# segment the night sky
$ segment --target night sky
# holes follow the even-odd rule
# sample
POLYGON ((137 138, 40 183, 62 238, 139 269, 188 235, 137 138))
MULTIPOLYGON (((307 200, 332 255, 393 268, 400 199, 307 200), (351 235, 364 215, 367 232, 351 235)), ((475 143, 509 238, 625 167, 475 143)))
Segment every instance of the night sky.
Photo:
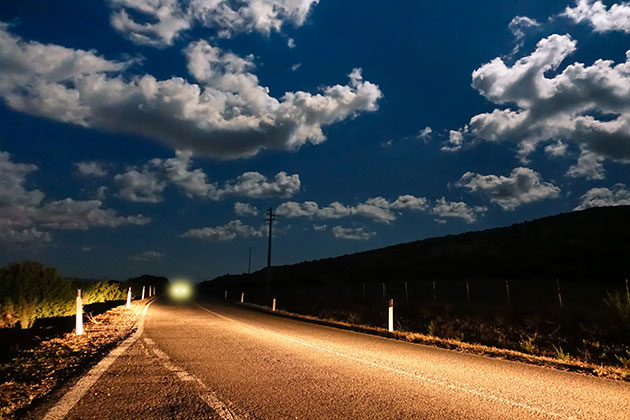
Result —
POLYGON ((33 259, 58 268, 66 276, 120 279, 146 273, 201 280, 247 270, 248 247, 253 247, 252 270, 266 264, 265 209, 278 209, 273 264, 287 264, 371 249, 430 237, 490 228, 594 206, 630 204, 630 3, 606 1, 409 1, 405 2, 310 0, 115 0, 58 1, 10 0, 0 3, 0 263, 33 259))

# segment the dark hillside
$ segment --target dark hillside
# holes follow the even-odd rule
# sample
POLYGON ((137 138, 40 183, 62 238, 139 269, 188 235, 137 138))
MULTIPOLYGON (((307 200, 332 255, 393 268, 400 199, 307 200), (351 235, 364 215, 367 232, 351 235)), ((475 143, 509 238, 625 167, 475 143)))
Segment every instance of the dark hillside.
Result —
MULTIPOLYGON (((630 273, 630 206, 598 208, 552 216, 506 227, 429 239, 354 254, 285 266, 273 267, 273 287, 328 283, 385 282, 413 281, 436 279, 547 279, 560 278, 564 281, 597 282, 617 281, 630 273)), ((234 286, 238 284, 263 285, 267 274, 262 270, 252 274, 249 281, 246 275, 228 275, 217 278, 212 285, 206 282, 205 287, 234 286)))

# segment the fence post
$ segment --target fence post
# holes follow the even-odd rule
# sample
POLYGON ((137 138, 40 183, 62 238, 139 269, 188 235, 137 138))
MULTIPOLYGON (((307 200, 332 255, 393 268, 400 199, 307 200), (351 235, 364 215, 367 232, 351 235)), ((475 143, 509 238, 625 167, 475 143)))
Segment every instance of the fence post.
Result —
POLYGON ((393 318, 394 316, 393 299, 391 299, 389 300, 388 321, 388 331, 392 332, 394 329, 394 325, 393 318))
POLYGON ((436 288, 436 282, 434 281, 432 282, 433 288, 433 297, 434 303, 437 299, 436 288))
POLYGON ((244 303, 244 297, 245 293, 243 292, 242 291, 241 296, 240 303, 244 303))
POLYGON ((559 279, 556 279, 557 290, 558 298, 560 309, 563 309, 563 304, 561 292, 559 281, 559 279))
POLYGON ((626 292, 627 302, 630 307, 630 291, 629 282, 627 278, 626 277, 625 282, 626 292))
POLYGON ((272 303, 272 311, 275 311, 276 309, 276 299, 274 296, 272 303))
POLYGON ((466 287, 467 299, 467 303, 470 304, 470 296, 469 283, 470 282, 466 281, 466 287))
POLYGON ((508 304, 511 304, 511 300, 509 284, 509 280, 506 280, 505 284, 506 286, 506 293, 508 304))
POLYGON ((126 307, 129 308, 131 303, 131 287, 129 287, 128 290, 126 303, 126 307))
POLYGON ((405 301, 408 306, 409 301, 408 294, 408 283, 406 280, 404 283, 405 297, 405 301))
POLYGON ((141 300, 144 300, 145 298, 145 287, 143 284, 142 291, 141 300))
POLYGON ((84 331, 83 328, 82 300, 81 293, 81 289, 77 289, 76 306, 76 320, 75 331, 76 335, 82 335, 84 331))

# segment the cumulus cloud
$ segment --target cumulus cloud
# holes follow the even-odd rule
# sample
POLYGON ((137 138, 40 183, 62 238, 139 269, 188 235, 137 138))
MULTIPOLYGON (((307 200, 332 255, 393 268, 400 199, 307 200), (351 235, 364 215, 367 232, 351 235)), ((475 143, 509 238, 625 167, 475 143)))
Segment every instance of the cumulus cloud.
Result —
POLYGON ((325 224, 320 225, 316 224, 313 224, 313 230, 318 231, 323 231, 327 230, 327 227, 329 227, 325 224))
POLYGON ((510 176, 482 175, 471 172, 465 173, 457 183, 457 186, 465 188, 473 192, 479 192, 490 198, 490 201, 499 205, 505 210, 513 210, 520 205, 541 200, 558 197, 560 189, 551 183, 545 182, 541 178, 540 174, 528 168, 520 167, 512 170, 510 176))
POLYGON ((370 231, 363 227, 350 227, 334 226, 332 229, 333 236, 338 239, 359 240, 368 240, 377 234, 373 233, 375 232, 370 231))
POLYGON ((604 188, 593 188, 588 191, 581 197, 579 205, 573 210, 582 210, 587 208, 613 206, 630 205, 630 188, 623 184, 616 184, 612 189, 604 188))
POLYGON ((556 143, 550 144, 546 146, 545 146, 544 150, 546 155, 553 157, 559 157, 564 156, 567 152, 567 144, 561 141, 557 141, 556 143))
POLYGON ((224 225, 213 227, 208 227, 188 230, 179 237, 213 241, 229 241, 238 237, 242 238, 261 237, 264 235, 264 226, 257 228, 244 224, 239 220, 234 220, 224 225))
POLYGON ((237 202, 235 203, 234 204, 234 211, 236 215, 241 216, 255 216, 259 214, 259 210, 254 206, 250 204, 246 203, 237 202))
POLYGON ((603 164, 603 158, 594 153, 584 150, 583 150, 575 164, 570 167, 566 174, 571 177, 577 178, 578 177, 583 177, 592 180, 600 180, 605 178, 603 164))
POLYGON ((323 219, 338 219, 351 216, 359 216, 367 218, 374 221, 388 224, 397 218, 396 210, 401 211, 422 211, 427 209, 429 204, 427 199, 423 197, 417 197, 410 195, 404 195, 391 202, 382 197, 371 198, 354 206, 347 206, 339 202, 334 202, 325 207, 321 207, 315 202, 311 201, 307 201, 300 203, 291 201, 283 203, 277 208, 277 215, 289 218, 303 217, 323 219))
MULTIPOLYGON (((503 142, 508 140, 518 143, 520 159, 527 162, 527 156, 536 149, 539 144, 561 141, 574 143, 586 156, 626 163, 630 161, 630 61, 615 65, 612 61, 600 59, 590 66, 577 62, 566 66, 561 72, 557 72, 561 63, 576 50, 576 42, 568 35, 552 35, 539 41, 534 52, 509 66, 500 58, 496 58, 473 72, 471 85, 490 101, 507 107, 472 117, 468 125, 458 131, 463 136, 453 135, 448 149, 457 149, 462 146, 464 138, 469 137, 477 141, 503 142)), ((630 50, 626 55, 630 60, 630 50)))
POLYGON ((270 97, 268 88, 260 85, 257 76, 251 72, 254 67, 251 55, 244 58, 211 46, 204 40, 191 43, 185 51, 189 72, 198 83, 192 83, 180 77, 160 80, 149 74, 131 74, 128 68, 137 64, 138 60, 116 61, 101 57, 95 52, 24 40, 8 31, 6 25, 0 27, 0 96, 8 107, 18 111, 59 121, 116 133, 127 133, 155 139, 175 149, 190 150, 196 154, 225 159, 253 156, 263 149, 296 150, 306 143, 319 144, 326 139, 321 128, 368 111, 375 111, 382 95, 378 86, 363 79, 360 68, 349 73, 349 84, 324 87, 319 93, 287 92, 280 98, 270 97))
POLYGON ((470 207, 464 202, 449 202, 443 197, 436 201, 431 210, 434 215, 438 216, 437 221, 441 223, 445 222, 444 218, 458 218, 462 219, 469 224, 476 222, 479 215, 483 214, 487 209, 487 207, 481 206, 470 207))
POLYGON ((115 210, 103 208, 101 200, 93 200, 83 201, 70 198, 45 202, 45 194, 38 189, 28 189, 26 183, 27 175, 37 170, 37 166, 31 164, 17 163, 12 162, 8 153, 0 151, 0 232, 0 242, 22 244, 34 242, 41 243, 51 242, 51 237, 49 233, 40 229, 86 230, 95 227, 118 227, 126 225, 144 225, 151 220, 142 215, 128 216, 119 216, 115 210))
POLYGON ((150 250, 141 253, 131 258, 134 260, 144 262, 148 261, 152 261, 160 259, 165 257, 166 255, 163 253, 156 251, 150 250))
POLYGON ((508 26, 509 29, 512 33, 515 39, 515 45, 510 55, 511 56, 515 55, 524 45, 524 39, 528 31, 532 29, 540 26, 540 24, 534 19, 524 16, 515 16, 511 21, 508 26))
MULTIPOLYGON (((178 0, 109 0, 113 11, 110 20, 113 27, 135 43, 162 48, 173 44, 182 32, 198 25, 215 30, 219 37, 229 38, 238 33, 258 32, 267 35, 272 31, 279 32, 286 22, 300 27, 304 22, 312 6, 317 4, 319 0, 192 0, 188 1, 178 0), (139 22, 132 16, 139 13, 150 18, 139 22)), ((288 46, 292 48, 293 40, 289 37, 288 46)))
POLYGON ((272 180, 257 172, 246 172, 234 179, 226 182, 221 186, 217 183, 209 182, 207 175, 200 168, 192 169, 192 156, 191 152, 176 151, 176 157, 167 159, 152 159, 141 167, 130 167, 124 172, 115 176, 114 179, 119 188, 118 197, 131 201, 151 203, 155 203, 163 201, 162 193, 168 184, 174 185, 189 198, 205 198, 215 200, 220 200, 230 196, 236 196, 252 198, 288 198, 300 191, 301 182, 298 174, 290 175, 283 171, 278 172, 272 180))
POLYGON ((432 128, 428 126, 421 130, 420 130, 417 136, 417 138, 422 140, 427 141, 431 136, 433 132, 432 128))
POLYGON ((75 163, 75 167, 76 167, 80 175, 91 177, 103 177, 107 175, 107 171, 105 167, 102 163, 91 161, 84 161, 75 163))
POLYGON ((599 0, 576 0, 574 7, 567 7, 562 16, 568 17, 577 23, 586 22, 590 24, 595 32, 600 32, 617 31, 630 33, 630 3, 626 2, 612 4, 609 9, 599 0))

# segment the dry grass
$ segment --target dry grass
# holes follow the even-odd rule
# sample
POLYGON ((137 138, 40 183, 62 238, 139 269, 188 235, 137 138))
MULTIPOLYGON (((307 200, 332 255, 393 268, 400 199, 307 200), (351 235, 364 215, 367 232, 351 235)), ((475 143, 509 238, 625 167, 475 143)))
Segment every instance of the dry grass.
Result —
POLYGON ((415 343, 433 346, 467 353, 504 359, 569 371, 582 373, 617 380, 630 382, 630 365, 623 367, 593 364, 572 357, 559 349, 561 354, 554 357, 535 354, 530 354, 514 350, 467 342, 461 339, 451 338, 444 338, 433 335, 407 331, 396 331, 390 332, 386 329, 377 327, 346 322, 327 317, 323 318, 310 315, 303 315, 279 310, 272 312, 268 307, 247 303, 243 305, 278 315, 295 319, 303 320, 329 326, 415 343))
POLYGON ((122 305, 94 317, 88 317, 89 322, 84 325, 84 335, 78 336, 73 333, 67 333, 62 337, 43 341, 33 349, 23 351, 7 363, 0 364, 0 376, 4 381, 0 386, 0 418, 10 419, 55 389, 65 381, 83 370, 92 363, 99 359, 101 355, 131 334, 141 314, 145 301, 134 302, 129 309, 122 305))

